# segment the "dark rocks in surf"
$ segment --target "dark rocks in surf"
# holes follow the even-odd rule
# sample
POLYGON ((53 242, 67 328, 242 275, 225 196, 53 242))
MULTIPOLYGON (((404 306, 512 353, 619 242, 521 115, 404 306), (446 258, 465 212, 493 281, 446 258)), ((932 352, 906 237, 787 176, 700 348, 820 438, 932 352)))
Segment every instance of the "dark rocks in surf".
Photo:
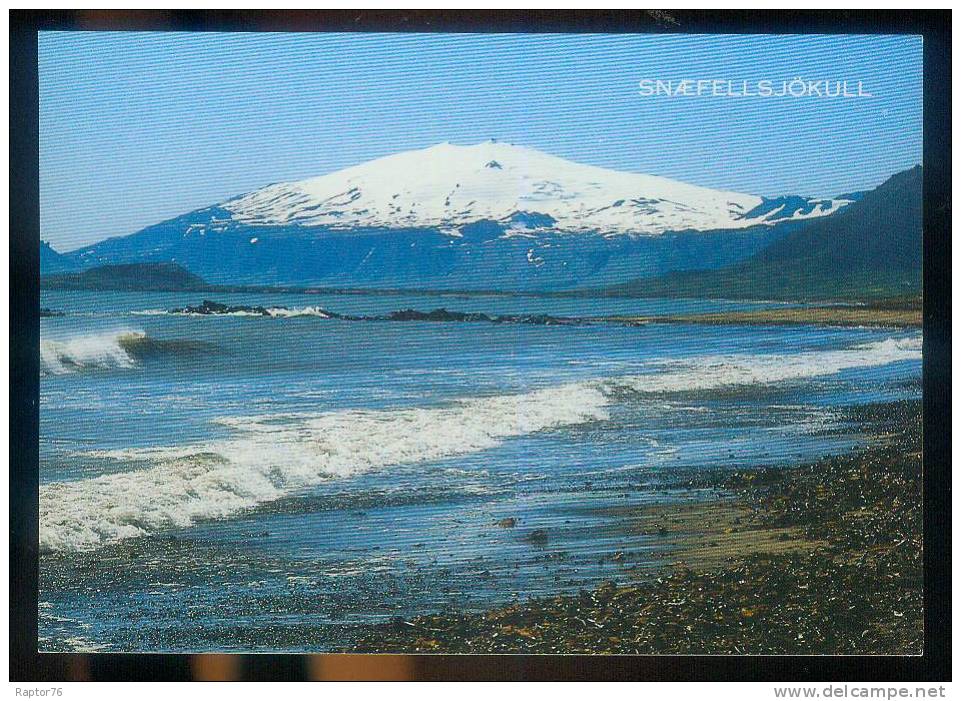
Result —
POLYGON ((453 311, 449 311, 443 308, 439 308, 428 312, 423 312, 412 309, 407 309, 391 312, 382 318, 392 321, 424 321, 447 322, 464 322, 483 321, 490 322, 496 319, 484 313, 469 313, 453 311))
POLYGON ((419 311, 412 309, 406 309, 392 312, 380 319, 392 321, 421 321, 444 322, 477 322, 542 325, 579 325, 587 322, 583 319, 564 317, 558 317, 546 314, 510 315, 498 315, 494 316, 483 313, 450 311, 443 308, 439 308, 426 312, 419 311))
POLYGON ((65 316, 65 312, 58 310, 54 310, 47 308, 40 308, 40 318, 49 317, 61 317, 65 316))
MULTIPOLYGON (((567 317, 559 317, 546 314, 500 315, 491 315, 479 312, 460 312, 440 308, 425 312, 409 308, 390 312, 385 315, 377 316, 353 316, 340 314, 326 310, 311 314, 311 316, 348 321, 391 321, 406 322, 413 321, 436 322, 483 322, 497 324, 565 325, 579 325, 590 323, 591 320, 567 317)), ((265 307, 258 305, 230 305, 205 299, 201 304, 168 310, 174 314, 213 315, 242 314, 267 317, 296 315, 295 311, 282 306, 265 307), (282 312, 293 312, 286 315, 282 312)))
POLYGON ((189 305, 185 307, 170 310, 171 313, 194 314, 210 315, 243 313, 254 314, 265 316, 271 315, 267 308, 260 306, 254 306, 240 305, 234 306, 208 300, 204 300, 200 305, 193 306, 189 305))
POLYGON ((534 314, 532 315, 527 315, 498 317, 498 320, 503 322, 514 323, 538 325, 581 325, 587 323, 584 319, 565 317, 557 317, 545 314, 534 314))
MULTIPOLYGON (((180 314, 219 315, 242 314, 265 316, 277 316, 279 312, 291 311, 286 307, 274 306, 269 308, 257 305, 231 305, 204 299, 201 304, 195 306, 191 305, 181 308, 171 309, 168 313, 180 314)), ((322 316, 322 318, 342 318, 337 314, 323 310, 321 314, 312 314, 316 316, 322 316)))

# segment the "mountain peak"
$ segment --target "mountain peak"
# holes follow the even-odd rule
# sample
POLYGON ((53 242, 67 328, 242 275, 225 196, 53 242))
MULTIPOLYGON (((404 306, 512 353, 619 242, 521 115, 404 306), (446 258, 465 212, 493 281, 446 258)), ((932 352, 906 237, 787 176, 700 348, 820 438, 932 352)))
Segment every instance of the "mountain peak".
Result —
POLYGON ((440 142, 426 148, 397 153, 371 162, 398 157, 407 157, 414 158, 419 157, 427 159, 431 158, 456 156, 464 158, 505 157, 513 156, 519 158, 545 158, 563 160, 539 150, 493 139, 469 144, 458 144, 448 141, 440 142))
MULTIPOLYGON (((396 153, 329 174, 297 182, 276 184, 228 201, 222 205, 237 222, 257 226, 297 225, 349 229, 385 229, 438 228, 455 231, 460 227, 481 221, 500 222, 517 229, 518 213, 527 221, 549 222, 551 230, 564 233, 632 234, 654 235, 672 231, 698 231, 741 228, 794 218, 793 211, 780 214, 778 208, 759 207, 765 200, 753 195, 705 188, 657 176, 612 170, 578 163, 530 148, 492 139, 467 146, 444 142, 422 149, 396 153)), ((843 206, 847 201, 823 200, 811 204, 805 216, 824 216, 843 206)))

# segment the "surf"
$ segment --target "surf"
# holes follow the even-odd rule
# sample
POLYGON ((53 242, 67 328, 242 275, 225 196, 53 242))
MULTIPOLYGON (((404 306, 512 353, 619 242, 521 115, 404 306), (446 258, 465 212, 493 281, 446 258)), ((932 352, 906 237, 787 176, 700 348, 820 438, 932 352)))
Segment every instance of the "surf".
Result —
POLYGON ((439 406, 407 408, 220 417, 216 421, 230 430, 229 438, 190 445, 113 451, 96 456, 129 462, 134 469, 93 478, 40 486, 40 547, 45 552, 92 550, 108 544, 169 529, 186 528, 205 520, 228 518, 266 503, 298 494, 322 482, 401 464, 413 464, 489 450, 515 437, 608 420, 613 406, 626 391, 645 396, 750 385, 772 385, 839 373, 846 370, 921 359, 921 337, 893 338, 833 351, 812 351, 793 354, 702 356, 666 364, 647 374, 590 379, 514 394, 464 398, 439 406))
POLYGON ((220 347, 214 343, 202 340, 184 339, 158 339, 138 330, 122 330, 95 334, 81 335, 63 339, 40 339, 40 375, 62 375, 91 370, 130 369, 136 368, 142 360, 156 356, 201 354, 218 351, 220 347))
POLYGON ((182 309, 144 309, 130 312, 136 316, 171 316, 194 317, 218 317, 222 316, 239 317, 270 318, 285 318, 314 317, 322 319, 338 318, 340 316, 318 306, 309 306, 293 308, 278 306, 265 307, 240 305, 236 306, 223 305, 206 301, 196 307, 186 307, 182 309))
POLYGON ((834 374, 847 370, 881 366, 896 362, 921 360, 922 354, 922 340, 920 336, 910 336, 857 345, 850 348, 830 351, 811 351, 792 354, 741 354, 702 356, 688 361, 677 361, 668 365, 663 365, 654 373, 613 378, 606 383, 609 388, 627 390, 642 394, 680 393, 750 386, 779 384, 834 374))
POLYGON ((40 362, 41 374, 50 375, 62 375, 92 369, 133 368, 136 363, 134 358, 123 345, 145 338, 144 332, 124 330, 98 334, 82 335, 60 340, 40 338, 40 362))
POLYGON ((91 550, 102 545, 166 529, 188 527, 202 520, 224 518, 305 489, 327 480, 402 463, 415 463, 490 449, 507 439, 547 429, 606 419, 608 398, 596 387, 574 384, 525 393, 462 400, 440 407, 387 410, 355 410, 306 415, 272 415, 224 418, 219 421, 232 429, 233 436, 228 440, 164 449, 114 451, 100 456, 142 463, 145 468, 83 480, 42 485, 40 492, 40 546, 43 551, 91 550))

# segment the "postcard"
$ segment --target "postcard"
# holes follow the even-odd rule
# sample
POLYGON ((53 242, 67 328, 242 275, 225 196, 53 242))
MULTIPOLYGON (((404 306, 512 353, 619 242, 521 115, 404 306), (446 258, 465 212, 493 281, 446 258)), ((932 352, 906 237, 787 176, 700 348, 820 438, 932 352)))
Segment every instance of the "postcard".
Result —
POLYGON ((909 35, 40 31, 39 38, 40 141, 39 648, 42 652, 729 655, 920 655, 924 639, 922 516, 922 37, 909 35))

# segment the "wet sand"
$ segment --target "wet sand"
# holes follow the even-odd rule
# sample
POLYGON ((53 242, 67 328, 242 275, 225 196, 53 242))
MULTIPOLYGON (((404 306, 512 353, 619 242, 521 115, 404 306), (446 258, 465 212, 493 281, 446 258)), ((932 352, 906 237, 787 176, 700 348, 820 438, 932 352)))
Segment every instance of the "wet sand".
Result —
POLYGON ((715 502, 676 505, 661 504, 639 509, 622 509, 623 526, 629 531, 658 537, 664 549, 662 556, 673 567, 705 572, 738 560, 749 554, 780 554, 809 552, 826 543, 822 541, 805 539, 799 527, 772 527, 764 523, 749 503, 740 498, 715 502))
POLYGON ((566 654, 921 654, 922 638, 921 402, 909 401, 860 407, 851 412, 871 437, 870 447, 808 465, 703 475, 689 485, 692 490, 714 491, 718 498, 694 503, 608 509, 606 513, 617 518, 625 532, 656 537, 665 566, 661 571, 624 569, 624 578, 578 594, 536 599, 480 613, 431 615, 375 626, 362 634, 350 651, 369 652, 566 654))

